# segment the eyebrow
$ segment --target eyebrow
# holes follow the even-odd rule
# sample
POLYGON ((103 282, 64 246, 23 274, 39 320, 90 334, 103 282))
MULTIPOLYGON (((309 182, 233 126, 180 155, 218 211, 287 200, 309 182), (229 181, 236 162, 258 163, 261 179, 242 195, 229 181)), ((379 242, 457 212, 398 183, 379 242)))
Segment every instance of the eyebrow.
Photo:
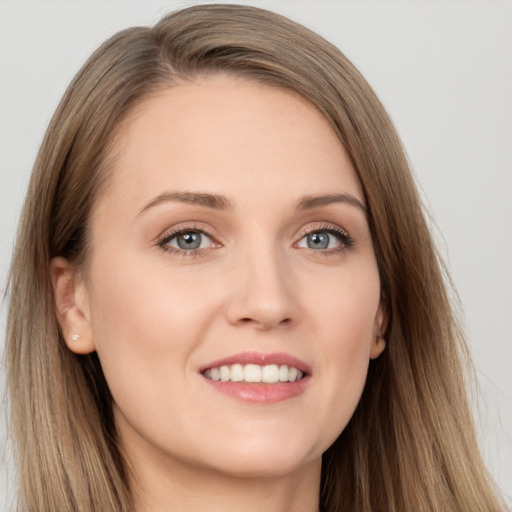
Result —
POLYGON ((220 210, 228 210, 234 205, 225 197, 220 195, 205 193, 179 192, 167 192, 159 195, 153 199, 139 211, 138 215, 151 208, 165 202, 180 202, 188 204, 204 206, 210 208, 220 210))
POLYGON ((345 203, 360 209, 366 216, 367 210, 363 203, 353 196, 349 194, 342 193, 340 194, 330 194, 315 196, 304 196, 297 202, 296 207, 299 210, 310 209, 335 203, 345 203))
MULTIPOLYGON (((233 208, 233 204, 227 197, 220 195, 207 193, 187 192, 167 192, 159 195, 153 199, 140 210, 137 215, 141 214, 145 211, 165 202, 180 202, 188 204, 204 206, 210 208, 218 210, 228 210, 233 208)), ((328 205, 335 203, 344 203, 355 207, 361 210, 366 216, 367 212, 366 207, 355 197, 349 194, 341 193, 343 194, 309 195, 304 196, 298 200, 295 206, 297 210, 305 210, 328 205)))

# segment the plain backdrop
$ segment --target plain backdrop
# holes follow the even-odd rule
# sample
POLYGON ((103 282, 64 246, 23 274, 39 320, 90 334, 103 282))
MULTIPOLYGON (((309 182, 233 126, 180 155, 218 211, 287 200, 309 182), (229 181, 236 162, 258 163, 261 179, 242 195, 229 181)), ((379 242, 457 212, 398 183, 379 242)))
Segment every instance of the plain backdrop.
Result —
MULTIPOLYGON (((404 142, 427 207, 433 218, 432 230, 447 261, 465 312, 465 320, 481 389, 481 401, 475 408, 483 453, 504 494, 512 496, 512 106, 512 2, 495 0, 427 1, 254 0, 248 3, 278 11, 312 28, 337 45, 363 72, 389 111, 404 142)), ((5 280, 23 198, 33 161, 50 117, 71 78, 94 49, 113 33, 128 26, 153 24, 167 11, 200 2, 151 1, 147 0, 89 1, 0 0, 0 283, 5 280)), ((12 465, 8 449, 0 471, 0 509, 7 510, 12 496, 12 465)), ((4 340, 5 305, 0 315, 1 344, 4 340)), ((3 422, 0 428, 0 443, 6 435, 3 422)))

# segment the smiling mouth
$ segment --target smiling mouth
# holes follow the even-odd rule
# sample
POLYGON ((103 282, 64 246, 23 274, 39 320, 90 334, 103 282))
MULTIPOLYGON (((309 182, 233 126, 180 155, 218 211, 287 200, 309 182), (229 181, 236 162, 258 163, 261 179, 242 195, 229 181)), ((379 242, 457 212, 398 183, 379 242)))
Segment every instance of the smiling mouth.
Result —
POLYGON ((208 379, 223 382, 257 383, 272 384, 276 384, 301 381, 305 376, 305 373, 293 366, 272 364, 265 365, 249 364, 233 364, 231 365, 224 365, 217 367, 208 368, 201 373, 208 379))

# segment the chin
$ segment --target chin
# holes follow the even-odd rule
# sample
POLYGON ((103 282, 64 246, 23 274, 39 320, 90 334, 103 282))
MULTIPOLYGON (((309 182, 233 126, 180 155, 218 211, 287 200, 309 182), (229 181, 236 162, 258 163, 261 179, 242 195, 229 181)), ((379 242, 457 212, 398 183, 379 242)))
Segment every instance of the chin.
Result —
POLYGON ((255 455, 243 453, 239 453, 235 457, 223 460, 221 464, 214 467, 216 471, 232 477, 243 478, 275 478, 293 474, 310 465, 318 458, 320 460, 321 456, 308 458, 287 455, 275 457, 277 456, 268 457, 267 454, 259 454, 255 455))
POLYGON ((292 434, 285 436, 272 436, 268 432, 266 436, 255 436, 241 440, 238 444, 235 439, 222 449, 222 442, 216 445, 221 449, 216 449, 214 453, 210 452, 204 456, 215 462, 210 466, 217 471, 234 477, 259 478, 278 477, 293 473, 317 461, 320 463, 322 454, 329 446, 316 446, 292 434))

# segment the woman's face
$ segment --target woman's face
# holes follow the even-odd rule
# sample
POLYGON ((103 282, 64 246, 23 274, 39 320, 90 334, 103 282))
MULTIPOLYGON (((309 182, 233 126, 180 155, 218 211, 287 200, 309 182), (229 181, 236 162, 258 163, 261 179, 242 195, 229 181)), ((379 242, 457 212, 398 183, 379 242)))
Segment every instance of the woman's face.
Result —
POLYGON ((87 277, 76 285, 76 307, 83 316, 73 325, 82 338, 68 343, 77 352, 97 351, 113 397, 115 419, 126 453, 139 465, 147 468, 189 466, 239 475, 282 475, 319 462, 321 455, 346 426, 363 391, 369 360, 379 355, 385 343, 379 338, 385 316, 380 305, 380 282, 365 211, 365 198, 349 158, 327 121, 308 103, 291 92, 231 77, 215 76, 172 87, 140 105, 123 126, 115 142, 116 157, 112 179, 98 199, 91 220, 91 251, 87 277))

